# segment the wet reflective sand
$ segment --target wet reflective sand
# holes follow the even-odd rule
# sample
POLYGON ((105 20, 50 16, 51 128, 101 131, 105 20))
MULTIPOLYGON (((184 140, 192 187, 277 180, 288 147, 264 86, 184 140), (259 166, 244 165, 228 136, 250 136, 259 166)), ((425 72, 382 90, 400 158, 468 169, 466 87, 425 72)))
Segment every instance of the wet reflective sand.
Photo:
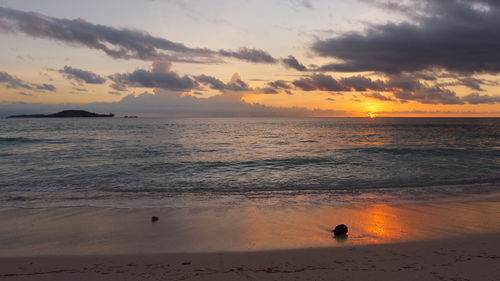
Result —
POLYGON ((0 210, 2 225, 0 229, 0 256, 18 256, 68 254, 166 253, 171 252, 208 252, 286 249, 388 243, 449 238, 477 234, 500 233, 500 202, 497 196, 479 201, 443 202, 403 204, 392 205, 367 203, 337 206, 272 206, 174 208, 129 209, 107 208, 82 208, 78 207, 38 209, 14 208, 0 210), (343 223, 349 226, 348 239, 335 239, 331 231, 334 226, 343 223), (161 218, 155 223, 150 222, 152 214, 161 218))

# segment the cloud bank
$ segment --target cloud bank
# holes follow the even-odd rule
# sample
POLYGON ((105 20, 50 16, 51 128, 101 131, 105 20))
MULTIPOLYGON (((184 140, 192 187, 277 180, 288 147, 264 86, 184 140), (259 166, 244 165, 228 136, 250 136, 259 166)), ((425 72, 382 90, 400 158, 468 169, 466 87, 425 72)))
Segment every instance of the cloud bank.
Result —
MULTIPOLYGON (((385 101, 405 103, 411 101, 418 102, 424 104, 441 104, 445 105, 454 104, 487 104, 500 103, 500 96, 488 95, 481 95, 477 93, 472 93, 463 97, 459 97, 455 92, 435 84, 427 84, 420 81, 422 75, 405 73, 388 75, 386 82, 379 79, 375 80, 364 76, 359 75, 337 79, 329 75, 318 73, 310 75, 290 82, 298 89, 304 91, 348 92, 365 92, 369 91, 369 93, 363 93, 363 96, 380 100, 385 101), (387 92, 391 93, 391 96, 381 95, 379 91, 387 92)), ((289 86, 289 82, 281 80, 268 83, 270 86, 276 89, 287 87, 289 86)), ((477 78, 474 82, 481 83, 477 78)))
POLYGON ((108 77, 115 83, 112 85, 114 89, 124 89, 127 87, 134 87, 155 88, 176 91, 187 91, 198 88, 199 85, 197 81, 186 75, 182 76, 170 70, 171 65, 168 63, 163 63, 155 62, 151 70, 138 69, 130 73, 117 73, 108 77))
POLYGON ((84 82, 90 84, 103 84, 106 80, 105 78, 98 75, 90 71, 83 70, 81 69, 73 68, 69 66, 64 66, 64 68, 58 71, 62 74, 68 79, 71 80, 75 80, 79 82, 84 82))
POLYGON ((227 84, 216 78, 211 76, 204 75, 200 75, 195 77, 196 81, 197 81, 203 84, 209 85, 210 88, 221 91, 227 90, 234 91, 247 91, 252 90, 247 83, 243 81, 238 73, 234 73, 231 80, 227 84))
POLYGON ((128 29, 121 29, 90 23, 82 19, 69 20, 50 17, 37 13, 20 11, 12 9, 0 7, 0 18, 2 22, 0 29, 6 32, 21 32, 33 37, 50 39, 64 42, 75 45, 82 45, 92 49, 100 50, 104 52, 108 55, 115 58, 148 60, 169 59, 172 61, 180 61, 197 62, 212 61, 215 52, 207 49, 199 48, 189 48, 182 44, 165 39, 153 36, 145 32, 128 29))
POLYGON ((410 19, 401 23, 391 23, 379 25, 372 25, 362 32, 353 32, 344 34, 337 37, 316 41, 312 46, 312 50, 320 56, 340 59, 342 62, 323 65, 318 69, 325 71, 357 72, 362 71, 376 71, 388 73, 414 72, 434 68, 441 68, 450 72, 471 74, 472 73, 500 73, 500 55, 498 51, 500 47, 500 5, 498 1, 477 0, 465 1, 458 0, 440 1, 429 0, 419 1, 368 1, 386 9, 403 13, 410 19))
MULTIPOLYGON (((56 91, 56 87, 54 85, 50 84, 42 83, 44 84, 29 83, 22 80, 16 77, 12 76, 6 72, 0 72, 0 83, 4 83, 7 88, 16 89, 22 89, 40 91, 49 91, 53 92, 56 91)), ((23 92, 25 96, 26 95, 30 95, 28 94, 23 92)))
POLYGON ((199 98, 189 95, 182 95, 161 90, 157 90, 155 94, 146 92, 138 95, 127 95, 118 102, 104 103, 74 104, 61 104, 55 105, 24 103, 16 103, 0 104, 0 116, 6 116, 18 114, 50 113, 65 109, 83 109, 98 112, 112 112, 116 114, 149 114, 171 116, 226 117, 282 117, 315 116, 345 115, 349 112, 329 110, 311 110, 304 108, 273 107, 255 103, 248 103, 242 100, 242 94, 235 92, 231 92, 225 93, 208 98, 199 98))
POLYGON ((299 62, 295 57, 290 55, 286 58, 282 59, 282 61, 287 67, 295 69, 299 71, 306 71, 307 69, 304 65, 299 62))
POLYGON ((113 58, 126 59, 136 59, 148 61, 167 60, 173 62, 202 63, 220 63, 223 57, 229 57, 255 63, 275 63, 279 61, 263 50, 244 47, 240 47, 237 51, 225 50, 212 50, 205 48, 192 48, 180 43, 154 36, 144 31, 121 28, 117 28, 91 23, 83 19, 63 19, 46 16, 39 13, 22 11, 0 7, 0 31, 7 33, 23 33, 33 37, 49 39, 67 43, 71 45, 78 45, 102 51, 113 58))
POLYGON ((235 51, 219 50, 219 54, 226 57, 232 57, 252 62, 259 63, 275 63, 277 60, 268 53, 262 50, 258 49, 252 49, 244 47, 242 47, 235 51))

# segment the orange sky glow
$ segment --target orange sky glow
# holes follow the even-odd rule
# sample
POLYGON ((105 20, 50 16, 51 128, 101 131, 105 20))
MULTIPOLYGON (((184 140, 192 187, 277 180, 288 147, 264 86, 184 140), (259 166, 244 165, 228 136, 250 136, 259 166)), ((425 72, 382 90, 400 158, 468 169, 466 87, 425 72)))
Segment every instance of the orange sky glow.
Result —
POLYGON ((497 6, 480 9, 473 3, 454 2, 450 4, 428 1, 412 6, 414 1, 407 2, 408 10, 427 17, 415 18, 412 13, 380 5, 384 1, 287 1, 272 3, 260 1, 219 6, 193 1, 180 6, 174 1, 159 1, 152 3, 139 3, 128 0, 115 12, 120 17, 89 9, 76 3, 58 3, 54 0, 43 3, 27 1, 5 1, 0 8, 0 36, 3 43, 0 47, 0 116, 25 113, 47 112, 68 107, 111 112, 163 116, 217 116, 223 107, 225 116, 264 116, 369 117, 372 113, 377 117, 500 117, 500 63, 495 56, 499 42, 487 32, 492 28, 498 28, 496 16, 497 6), (455 14, 453 9, 452 4, 483 21, 473 26, 467 24, 469 19, 463 14, 455 14), (252 16, 258 12, 262 20, 256 21, 252 16), (485 47, 475 41, 487 42, 491 49, 485 47), (436 8, 447 12, 443 15, 435 13, 436 8), (436 21, 446 28, 436 28, 436 21), (472 35, 482 40, 471 41, 472 35), (428 34, 424 41, 420 34, 428 34), (281 17, 274 16, 279 10, 281 17))

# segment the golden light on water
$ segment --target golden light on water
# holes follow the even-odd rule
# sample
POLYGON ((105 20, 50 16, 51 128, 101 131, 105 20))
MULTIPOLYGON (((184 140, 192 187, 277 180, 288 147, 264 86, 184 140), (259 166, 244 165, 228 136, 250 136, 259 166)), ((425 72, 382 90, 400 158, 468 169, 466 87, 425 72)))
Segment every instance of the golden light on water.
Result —
POLYGON ((361 244, 384 243, 404 240, 404 232, 415 234, 421 233, 413 228, 411 222, 415 221, 411 212, 407 212, 403 209, 389 206, 383 205, 359 205, 355 208, 342 208, 330 206, 313 207, 313 208, 297 206, 281 209, 249 207, 244 209, 244 219, 240 220, 242 228, 240 241, 247 249, 258 250, 278 248, 294 248, 328 246, 351 244, 361 244), (331 231, 335 226, 344 222, 349 228, 348 240, 336 240, 331 231))

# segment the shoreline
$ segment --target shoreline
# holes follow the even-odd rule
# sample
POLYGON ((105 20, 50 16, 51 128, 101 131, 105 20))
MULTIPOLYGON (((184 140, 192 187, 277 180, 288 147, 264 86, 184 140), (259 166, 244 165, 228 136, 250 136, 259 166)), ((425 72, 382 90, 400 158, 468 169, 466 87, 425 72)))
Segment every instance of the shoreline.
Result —
POLYGON ((3 205, 0 209, 15 208, 39 209, 60 208, 102 208, 135 209, 184 208, 211 208, 252 207, 301 206, 315 206, 322 205, 343 207, 352 205, 371 204, 403 205, 408 204, 490 201, 500 201, 500 191, 496 185, 484 184, 474 184, 473 186, 461 185, 418 187, 406 187, 399 190, 395 188, 362 189, 357 192, 351 192, 347 190, 323 190, 319 189, 305 190, 287 190, 209 191, 200 190, 194 191, 136 191, 122 191, 118 197, 115 192, 97 192, 91 195, 79 192, 51 192, 48 198, 46 192, 31 192, 28 196, 20 192, 6 192, 0 196, 0 201, 3 205), (25 206, 29 201, 29 207, 25 206))
POLYGON ((0 257, 80 255, 176 253, 259 251, 327 247, 339 247, 375 244, 386 244, 445 239, 475 235, 485 235, 500 232, 500 198, 496 192, 490 196, 467 198, 461 200, 414 203, 383 204, 379 203, 361 203, 346 205, 293 205, 269 206, 154 208, 63 207, 49 208, 0 208, 0 219, 6 227, 0 228, 0 257), (331 231, 337 224, 346 224, 349 228, 348 238, 344 240, 335 239, 331 231), (159 216, 159 221, 152 223, 151 216, 159 216))
POLYGON ((6 280, 175 280, 332 280, 333 276, 337 280, 495 280, 500 274, 498 263, 500 256, 499 233, 494 233, 427 241, 353 246, 248 252, 151 254, 94 255, 0 258, 0 279, 6 280))
POLYGON ((144 209, 92 207, 34 208, 0 208, 0 217, 5 227, 0 228, 0 279, 12 281, 35 280, 112 280, 340 280, 494 280, 500 276, 500 199, 497 193, 488 196, 422 203, 371 204, 367 203, 333 206, 272 206, 153 208, 144 209), (330 231, 335 225, 345 222, 349 228, 348 239, 336 239, 330 231), (159 216, 159 221, 152 223, 151 215, 159 216))

